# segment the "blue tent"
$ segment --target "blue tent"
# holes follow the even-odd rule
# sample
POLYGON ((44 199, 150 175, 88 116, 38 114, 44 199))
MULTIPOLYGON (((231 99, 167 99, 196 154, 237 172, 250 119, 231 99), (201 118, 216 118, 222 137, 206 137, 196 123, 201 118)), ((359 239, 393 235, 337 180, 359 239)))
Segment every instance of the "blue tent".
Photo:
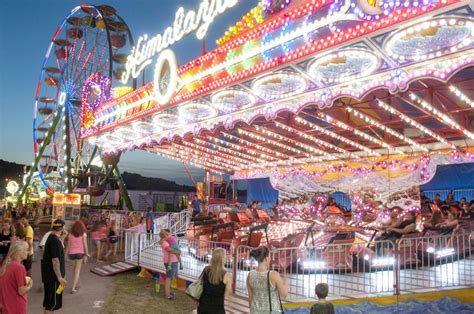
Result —
POLYGON ((455 199, 459 201, 461 197, 465 197, 468 201, 473 198, 474 188, 474 163, 464 163, 462 164, 442 165, 437 167, 436 173, 432 180, 425 184, 420 186, 420 190, 425 192, 425 194, 428 198, 433 199, 435 194, 439 192, 441 199, 445 199, 447 194, 451 191, 454 192, 455 199))
POLYGON ((262 208, 271 208, 274 203, 278 200, 278 191, 273 188, 270 182, 269 178, 261 178, 257 179, 253 179, 247 180, 247 204, 254 200, 262 201, 262 208))

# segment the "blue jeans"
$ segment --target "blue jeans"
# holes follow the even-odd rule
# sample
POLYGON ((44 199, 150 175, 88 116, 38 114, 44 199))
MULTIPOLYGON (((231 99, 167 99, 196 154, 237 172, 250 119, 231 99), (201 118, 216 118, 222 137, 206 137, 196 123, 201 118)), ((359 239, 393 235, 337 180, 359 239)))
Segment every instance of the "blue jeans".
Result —
MULTIPOLYGON (((167 277, 171 279, 179 277, 178 276, 178 262, 174 262, 172 263, 171 264, 171 269, 168 271, 167 269, 166 273, 167 277)), ((165 268, 167 265, 167 263, 165 263, 165 268)))

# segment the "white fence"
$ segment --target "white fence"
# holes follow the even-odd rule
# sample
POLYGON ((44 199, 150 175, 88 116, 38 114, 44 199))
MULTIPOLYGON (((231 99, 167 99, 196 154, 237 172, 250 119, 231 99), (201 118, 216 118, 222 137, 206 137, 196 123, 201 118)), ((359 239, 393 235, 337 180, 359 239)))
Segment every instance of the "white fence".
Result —
MULTIPOLYGON (((403 238, 395 243, 384 241, 349 243, 333 243, 320 247, 277 248, 271 250, 271 268, 279 272, 289 287, 289 300, 305 299, 314 297, 314 288, 317 283, 324 282, 328 283, 331 296, 346 296, 382 294, 398 294, 402 292, 445 287, 470 286, 474 285, 474 260, 471 253, 473 244, 470 234, 459 234, 457 235, 403 238)), ((233 273, 234 290, 241 294, 246 294, 246 280, 249 270, 256 266, 255 261, 251 260, 249 254, 252 248, 245 246, 233 247, 228 243, 192 240, 194 241, 180 240, 182 251, 181 257, 184 269, 180 271, 180 278, 195 281, 209 261, 212 251, 217 247, 223 247, 227 252, 226 268, 233 273)), ((127 232, 125 242, 126 260, 151 270, 164 272, 163 255, 156 235, 149 236, 133 232, 127 232)))

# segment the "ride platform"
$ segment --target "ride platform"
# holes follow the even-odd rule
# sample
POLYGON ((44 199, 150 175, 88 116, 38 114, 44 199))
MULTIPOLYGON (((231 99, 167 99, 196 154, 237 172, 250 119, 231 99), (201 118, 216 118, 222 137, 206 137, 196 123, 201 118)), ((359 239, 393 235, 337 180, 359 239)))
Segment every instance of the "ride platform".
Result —
POLYGON ((100 276, 112 276, 116 275, 120 273, 127 272, 138 268, 138 266, 137 265, 126 262, 116 262, 118 263, 108 264, 110 265, 105 265, 91 269, 91 272, 100 276))

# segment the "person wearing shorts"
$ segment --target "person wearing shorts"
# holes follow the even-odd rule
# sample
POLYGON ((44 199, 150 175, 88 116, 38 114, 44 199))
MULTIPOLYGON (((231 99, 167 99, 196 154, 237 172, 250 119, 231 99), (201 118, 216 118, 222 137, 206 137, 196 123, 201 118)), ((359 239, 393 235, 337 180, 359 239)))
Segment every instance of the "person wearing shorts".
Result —
POLYGON ((61 236, 65 222, 57 218, 53 223, 51 233, 48 237, 45 244, 43 257, 41 261, 41 272, 44 289, 44 297, 43 301, 44 313, 51 313, 62 308, 62 293, 55 293, 61 284, 65 286, 67 285, 67 281, 65 279, 65 264, 63 244, 59 238, 61 236))
POLYGON ((71 230, 68 236, 68 240, 66 250, 68 257, 73 263, 73 279, 71 293, 76 293, 78 286, 80 278, 81 269, 84 257, 89 256, 88 252, 88 248, 86 238, 86 233, 87 229, 82 221, 78 220, 72 225, 71 230))
POLYGON ((165 293, 168 300, 175 300, 175 295, 171 291, 171 280, 178 277, 178 270, 179 264, 177 256, 175 254, 171 254, 172 249, 167 241, 163 241, 167 238, 167 232, 162 229, 159 234, 161 240, 160 244, 163 252, 163 260, 169 262, 165 264, 166 269, 167 269, 166 273, 167 277, 165 281, 165 293), (171 264, 171 267, 168 265, 171 264))

